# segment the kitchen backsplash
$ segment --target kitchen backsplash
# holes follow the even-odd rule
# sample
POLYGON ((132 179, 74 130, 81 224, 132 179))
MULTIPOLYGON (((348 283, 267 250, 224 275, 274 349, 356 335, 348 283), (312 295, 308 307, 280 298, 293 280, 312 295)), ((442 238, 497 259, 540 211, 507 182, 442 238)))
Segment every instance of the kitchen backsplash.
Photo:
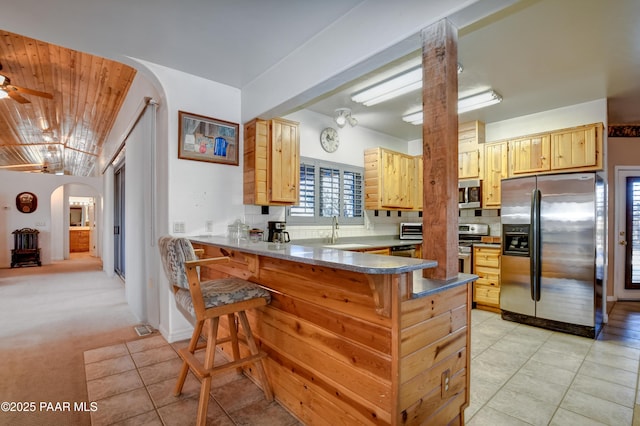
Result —
POLYGON ((500 211, 496 209, 463 209, 459 211, 459 223, 474 224, 489 224, 489 232, 490 236, 501 236, 501 222, 500 211))
MULTIPOLYGON (((398 212, 392 211, 387 215, 387 211, 378 211, 377 216, 374 211, 366 210, 365 215, 365 225, 340 225, 338 232, 339 237, 378 236, 398 235, 400 222, 422 222, 418 212, 404 212, 398 217, 398 212)), ((460 211, 460 223, 485 223, 489 225, 490 235, 495 236, 501 236, 501 231, 499 211, 494 209, 469 209, 460 211)), ((245 223, 251 227, 266 230, 268 221, 285 221, 285 208, 269 206, 269 214, 262 214, 261 206, 245 205, 245 223)), ((292 240, 329 238, 331 234, 331 226, 299 226, 287 225, 287 229, 292 240)))

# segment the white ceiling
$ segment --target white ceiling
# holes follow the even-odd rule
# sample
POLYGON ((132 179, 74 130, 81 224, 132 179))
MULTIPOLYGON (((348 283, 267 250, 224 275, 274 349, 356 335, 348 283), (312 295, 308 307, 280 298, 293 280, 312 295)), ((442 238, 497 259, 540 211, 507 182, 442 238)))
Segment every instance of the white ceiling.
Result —
MULTIPOLYGON (((504 97, 502 103, 480 110, 466 113, 460 116, 460 121, 479 119, 488 123, 603 98, 609 98, 609 123, 616 124, 640 123, 640 0, 533 0, 519 2, 501 12, 459 30, 458 57, 464 71, 459 75, 459 97, 493 88, 504 97)), ((350 94, 383 76, 375 73, 357 84, 344 87, 331 96, 309 106, 310 110, 329 115, 338 107, 350 107, 360 124, 408 140, 421 138, 421 127, 405 123, 400 119, 401 115, 420 109, 421 99, 419 91, 370 108, 350 101, 350 94)), ((420 61, 420 51, 407 60, 420 61)))
MULTIPOLYGON (((180 70, 239 88, 245 86, 347 13, 372 3, 364 0, 183 0, 90 1, 84 0, 21 0, 4 7, 0 19, 0 28, 71 48, 113 59, 126 55, 180 70)), ((640 25, 640 0, 522 0, 498 13, 459 30, 459 61, 465 69, 459 77, 459 90, 461 94, 491 86, 505 98, 501 104, 461 116, 460 120, 479 119, 488 123, 605 97, 610 99, 609 123, 640 123, 640 25)), ((420 138, 422 129, 400 121, 401 115, 420 106, 420 92, 370 108, 351 103, 349 94, 366 83, 363 78, 305 106, 311 110, 329 115, 338 107, 351 107, 361 125, 407 140, 420 138)), ((496 0, 480 0, 486 2, 510 4, 514 1, 496 0)), ((403 0, 397 3, 400 8, 412 2, 403 0)), ((378 72, 366 77, 380 77, 378 72)), ((416 59, 420 45, 416 42, 416 59)), ((354 27, 354 38, 360 29, 354 27)))

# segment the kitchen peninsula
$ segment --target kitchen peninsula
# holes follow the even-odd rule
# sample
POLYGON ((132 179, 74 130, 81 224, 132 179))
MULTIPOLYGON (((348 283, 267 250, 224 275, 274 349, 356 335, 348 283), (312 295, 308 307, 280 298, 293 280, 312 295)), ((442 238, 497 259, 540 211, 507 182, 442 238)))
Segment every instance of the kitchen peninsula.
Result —
MULTIPOLYGON (((222 237, 191 237, 194 247, 204 249, 205 257, 230 256, 230 262, 201 270, 203 280, 231 275, 257 282, 272 292, 272 304, 249 313, 252 329, 262 349, 269 355, 267 373, 278 401, 306 424, 463 424, 463 409, 469 400, 470 333, 471 282, 477 277, 461 273, 457 279, 445 282, 422 278, 422 269, 435 267, 437 262, 421 259, 376 255, 318 247, 232 240, 222 237)), ((223 346, 227 355, 232 348, 223 346)))

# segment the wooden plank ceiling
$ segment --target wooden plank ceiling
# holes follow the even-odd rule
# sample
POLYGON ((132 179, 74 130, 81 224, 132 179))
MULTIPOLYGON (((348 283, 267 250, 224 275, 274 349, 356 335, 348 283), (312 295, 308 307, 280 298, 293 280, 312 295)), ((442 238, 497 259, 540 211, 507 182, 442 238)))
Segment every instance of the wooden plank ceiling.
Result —
POLYGON ((100 173, 96 168, 96 161, 130 87, 136 73, 135 69, 120 63, 0 30, 0 75, 10 79, 10 85, 51 94, 51 99, 19 90, 10 97, 0 100, 0 169, 17 171, 54 173, 81 176, 95 176, 100 173))

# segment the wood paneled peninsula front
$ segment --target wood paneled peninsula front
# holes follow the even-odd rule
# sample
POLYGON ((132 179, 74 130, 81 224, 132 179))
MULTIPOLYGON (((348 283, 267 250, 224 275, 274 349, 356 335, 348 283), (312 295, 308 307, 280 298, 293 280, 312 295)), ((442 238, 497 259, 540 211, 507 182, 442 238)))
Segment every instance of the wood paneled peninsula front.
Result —
MULTIPOLYGON (((201 270, 203 279, 236 276, 258 283, 271 291, 272 304, 249 313, 252 328, 262 349, 269 354, 267 372, 277 400, 305 424, 320 425, 389 424, 464 424, 463 412, 469 401, 471 283, 477 276, 464 274, 446 282, 423 279, 422 269, 438 266, 429 260, 368 254, 321 247, 230 240, 225 237, 191 237, 194 247, 205 249, 205 257, 230 256, 230 262, 201 270)), ((231 354, 231 347, 222 347, 227 354, 231 354)))

